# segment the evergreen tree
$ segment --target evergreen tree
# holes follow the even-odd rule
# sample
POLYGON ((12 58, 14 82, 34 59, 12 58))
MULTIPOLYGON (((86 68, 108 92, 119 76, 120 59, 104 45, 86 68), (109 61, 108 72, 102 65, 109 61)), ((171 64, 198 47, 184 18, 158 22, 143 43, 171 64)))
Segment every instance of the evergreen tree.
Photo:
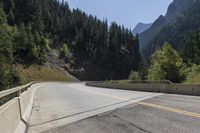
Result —
POLYGON ((191 33, 189 37, 185 40, 182 52, 183 58, 185 62, 189 65, 196 63, 194 64, 200 64, 200 57, 199 59, 200 55, 200 28, 197 29, 197 30, 191 33))
POLYGON ((0 24, 6 23, 6 18, 5 14, 3 10, 3 5, 1 1, 0 3, 0 24))
MULTIPOLYGON (((2 31, 6 38, 4 47, 8 47, 8 55, 5 55, 6 59, 10 54, 14 63, 33 64, 40 64, 45 63, 47 55, 51 49, 59 49, 62 47, 61 53, 69 57, 62 58, 69 66, 73 66, 77 69, 84 70, 81 77, 85 80, 114 79, 124 79, 128 77, 131 70, 136 71, 138 70, 140 59, 138 38, 133 36, 131 30, 125 28, 113 22, 109 28, 106 20, 102 21, 91 15, 89 15, 78 9, 70 10, 68 3, 63 1, 53 0, 3 0, 4 10, 1 6, 0 15, 0 20, 1 26, 7 27, 8 32, 2 31), (11 36, 10 34, 12 30, 15 30, 11 36), (64 41, 68 45, 62 45, 64 41), (6 23, 8 19, 8 26, 6 23)), ((3 27, 0 30, 5 30, 3 27)))

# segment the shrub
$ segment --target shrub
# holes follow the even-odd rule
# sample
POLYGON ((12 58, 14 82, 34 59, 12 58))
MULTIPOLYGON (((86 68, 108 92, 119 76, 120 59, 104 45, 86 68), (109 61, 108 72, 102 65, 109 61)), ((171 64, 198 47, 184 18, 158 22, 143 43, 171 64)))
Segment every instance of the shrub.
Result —
POLYGON ((186 82, 191 83, 200 83, 200 65, 193 64, 192 66, 186 69, 185 68, 186 82))
POLYGON ((139 74, 138 72, 134 71, 133 70, 129 76, 129 79, 132 80, 138 80, 136 81, 142 80, 142 78, 139 74))

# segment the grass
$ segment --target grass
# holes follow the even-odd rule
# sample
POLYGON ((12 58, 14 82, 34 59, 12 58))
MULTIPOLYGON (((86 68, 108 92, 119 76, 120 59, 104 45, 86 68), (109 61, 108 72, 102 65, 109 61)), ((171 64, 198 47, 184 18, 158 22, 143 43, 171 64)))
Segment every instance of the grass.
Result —
POLYGON ((34 65, 28 66, 28 67, 26 66, 18 65, 18 69, 19 69, 22 81, 22 83, 26 83, 32 81, 71 81, 75 80, 70 77, 61 72, 54 69, 42 66, 34 65))
POLYGON ((192 77, 192 78, 187 80, 186 83, 200 83, 200 74, 195 75, 197 76, 192 77))

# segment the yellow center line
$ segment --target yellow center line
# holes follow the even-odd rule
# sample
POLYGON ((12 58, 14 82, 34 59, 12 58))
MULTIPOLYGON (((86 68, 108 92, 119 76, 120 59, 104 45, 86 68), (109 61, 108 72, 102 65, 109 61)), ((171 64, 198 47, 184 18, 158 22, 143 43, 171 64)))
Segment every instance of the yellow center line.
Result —
POLYGON ((142 105, 155 108, 163 110, 172 112, 177 113, 184 115, 193 117, 200 118, 200 114, 198 113, 191 112, 187 111, 174 108, 164 106, 153 104, 142 102, 138 102, 139 105, 142 105))
MULTIPOLYGON (((158 105, 149 103, 141 102, 137 102, 138 105, 148 106, 149 107, 156 108, 162 110, 169 111, 167 112, 172 112, 180 114, 187 116, 198 118, 200 118, 200 114, 198 113, 191 112, 179 109, 169 107, 165 106, 158 105)), ((129 100, 129 99, 116 96, 109 94, 107 94, 99 92, 89 90, 81 89, 77 89, 83 91, 84 91, 95 94, 104 96, 113 98, 125 101, 129 100)), ((135 103, 135 100, 131 100, 130 102, 135 103)), ((78 88, 73 88, 76 89, 78 88)))

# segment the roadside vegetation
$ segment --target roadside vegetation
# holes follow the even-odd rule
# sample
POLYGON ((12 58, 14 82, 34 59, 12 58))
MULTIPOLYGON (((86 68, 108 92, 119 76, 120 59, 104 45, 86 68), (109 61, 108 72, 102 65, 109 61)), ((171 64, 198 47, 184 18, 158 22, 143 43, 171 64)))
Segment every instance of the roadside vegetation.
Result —
POLYGON ((36 65, 26 66, 18 65, 18 68, 20 72, 21 70, 22 78, 22 83, 25 83, 33 81, 73 81, 74 79, 69 76, 68 76, 61 71, 55 70, 55 69, 43 66, 36 65))
MULTIPOLYGON (((2 90, 11 88, 17 86, 17 85, 26 84, 33 81, 77 81, 77 79, 76 79, 70 75, 68 75, 66 74, 61 71, 57 70, 56 69, 44 66, 36 65, 32 65, 28 66, 26 65, 21 65, 17 64, 19 65, 13 66, 15 68, 11 68, 10 70, 5 71, 4 76, 5 79, 0 81, 1 85, 0 91, 2 90)), ((9 67, 8 65, 7 67, 9 67)))
MULTIPOLYGON (((146 80, 154 81, 159 80, 169 80, 176 83, 176 82, 181 83, 179 82, 194 83, 200 83, 200 65, 195 64, 192 60, 185 62, 184 59, 186 58, 182 58, 179 52, 172 48, 172 46, 168 43, 166 42, 163 46, 163 47, 156 50, 152 57, 150 65, 148 69, 144 71, 148 71, 145 73, 147 73, 145 77, 146 80)), ((139 81, 137 80, 142 80, 141 73, 141 71, 135 72, 137 71, 134 71, 130 73, 129 78, 130 80, 134 80, 139 81)), ((195 60, 193 61, 196 61, 196 57, 195 60)), ((186 57, 189 58, 191 57, 186 57)))

